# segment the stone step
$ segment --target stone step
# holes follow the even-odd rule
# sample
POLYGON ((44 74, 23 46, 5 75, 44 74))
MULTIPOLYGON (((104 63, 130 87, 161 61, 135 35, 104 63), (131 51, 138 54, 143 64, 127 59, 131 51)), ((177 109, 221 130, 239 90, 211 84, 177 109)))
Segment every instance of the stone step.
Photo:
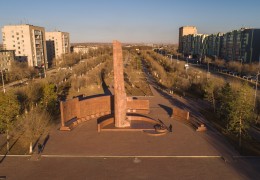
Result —
POLYGON ((158 132, 154 130, 144 130, 143 132, 148 135, 151 136, 160 136, 165 135, 169 132, 168 131, 162 132, 158 132))

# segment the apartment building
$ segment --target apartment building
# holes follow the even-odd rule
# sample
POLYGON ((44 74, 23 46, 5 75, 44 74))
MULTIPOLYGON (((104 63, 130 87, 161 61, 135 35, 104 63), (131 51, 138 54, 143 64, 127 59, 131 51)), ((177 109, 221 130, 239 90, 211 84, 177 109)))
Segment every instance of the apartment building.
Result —
POLYGON ((0 70, 5 70, 9 71, 10 70, 12 61, 16 60, 15 59, 15 51, 13 50, 0 50, 0 70))
POLYGON ((186 35, 182 37, 183 47, 183 53, 186 54, 205 56, 218 57, 222 58, 228 61, 239 61, 242 63, 251 63, 259 60, 260 52, 260 29, 248 28, 240 28, 242 29, 230 31, 226 33, 222 33, 206 35, 199 35, 195 34, 191 35, 186 35))
POLYGON ((88 53, 90 49, 97 49, 97 47, 93 46, 95 47, 89 46, 79 45, 77 46, 73 46, 73 52, 77 53, 81 53, 84 54, 88 53))
POLYGON ((45 36, 45 29, 42 27, 35 26, 27 24, 22 24, 24 25, 8 25, 3 27, 2 30, 3 44, 3 48, 6 50, 14 50, 15 52, 15 59, 19 61, 24 61, 28 62, 28 66, 35 67, 40 67, 44 65, 47 69, 48 68, 47 57, 46 49, 45 36))
POLYGON ((182 42, 186 40, 183 40, 183 37, 187 35, 193 34, 197 34, 197 28, 194 26, 182 26, 184 27, 180 27, 179 30, 179 46, 178 50, 181 54, 183 52, 183 48, 184 42, 182 42))
POLYGON ((193 55, 202 56, 200 55, 205 54, 205 50, 206 50, 205 46, 205 42, 204 44, 206 38, 207 38, 208 35, 206 34, 197 34, 193 35, 195 36, 194 48, 193 55))
POLYGON ((207 37, 209 35, 203 34, 188 34, 190 35, 183 36, 182 43, 183 41, 183 49, 182 53, 184 53, 186 55, 194 55, 198 56, 206 53, 206 49, 207 43, 204 43, 208 40, 207 37))
POLYGON ((205 54, 209 56, 218 57, 220 56, 221 45, 222 43, 222 38, 223 34, 222 33, 218 33, 216 34, 211 34, 206 37, 204 45, 204 49, 203 54, 205 54))
POLYGON ((45 33, 47 50, 47 58, 50 65, 51 66, 53 62, 53 59, 56 58, 56 59, 61 58, 63 54, 67 54, 70 53, 70 37, 68 32, 54 31, 56 32, 47 32, 45 33))

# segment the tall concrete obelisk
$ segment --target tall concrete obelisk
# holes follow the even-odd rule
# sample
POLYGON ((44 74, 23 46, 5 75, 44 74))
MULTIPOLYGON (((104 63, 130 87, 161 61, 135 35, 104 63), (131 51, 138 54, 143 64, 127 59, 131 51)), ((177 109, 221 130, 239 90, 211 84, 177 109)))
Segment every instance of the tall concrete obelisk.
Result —
POLYGON ((120 128, 125 127, 129 127, 130 126, 130 122, 127 120, 126 119, 126 96, 124 84, 123 64, 122 48, 121 43, 115 40, 113 42, 113 60, 114 80, 114 101, 115 106, 114 109, 115 123, 115 127, 119 127, 120 128))

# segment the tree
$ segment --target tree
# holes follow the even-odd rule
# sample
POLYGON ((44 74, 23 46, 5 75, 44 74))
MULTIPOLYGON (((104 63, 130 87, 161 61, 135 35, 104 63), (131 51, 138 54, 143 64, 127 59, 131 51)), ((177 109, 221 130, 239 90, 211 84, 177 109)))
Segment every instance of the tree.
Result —
POLYGON ((231 113, 233 104, 232 103, 233 99, 235 98, 234 93, 229 83, 226 83, 221 89, 219 94, 218 103, 217 114, 219 118, 222 122, 222 124, 226 127, 227 127, 230 120, 228 115, 231 113))
POLYGON ((12 127, 13 123, 16 119, 17 115, 19 115, 20 108, 19 103, 16 96, 12 92, 8 92, 6 93, 0 92, 0 133, 6 133, 7 141, 7 151, 9 151, 9 132, 12 127))
POLYGON ((204 95, 207 100, 212 103, 214 111, 215 113, 216 109, 216 101, 218 93, 220 90, 220 86, 221 86, 223 82, 221 80, 223 79, 214 78, 216 79, 208 80, 206 82, 205 89, 205 93, 204 95))
POLYGON ((47 80, 49 84, 53 84, 55 85, 57 89, 56 88, 57 93, 62 93, 62 88, 60 87, 64 86, 64 82, 66 82, 66 81, 71 75, 71 73, 66 70, 59 70, 56 74, 48 76, 47 79, 47 80))
POLYGON ((235 61, 231 61, 227 63, 229 64, 228 65, 229 69, 230 69, 237 72, 241 72, 242 70, 242 66, 241 62, 235 61))
POLYGON ((72 86, 74 89, 75 90, 78 92, 80 92, 80 89, 86 85, 86 79, 83 77, 76 77, 72 79, 72 86))
POLYGON ((215 59, 214 64, 218 66, 219 67, 224 67, 225 65, 225 60, 221 59, 215 59))
POLYGON ((10 73, 9 71, 8 73, 9 82, 10 81, 20 80, 24 78, 31 78, 31 79, 37 75, 38 75, 39 72, 40 71, 32 67, 28 67, 28 64, 25 62, 20 62, 14 61, 13 63, 12 61, 10 73))
POLYGON ((56 110, 58 109, 57 106, 57 97, 58 97, 56 92, 56 88, 54 84, 45 84, 44 88, 43 89, 43 95, 42 104, 45 109, 46 107, 47 113, 48 111, 51 116, 56 115, 58 111, 56 110))
POLYGON ((38 102, 39 103, 43 96, 43 85, 40 83, 31 83, 30 85, 29 83, 26 89, 26 93, 28 98, 28 102, 29 108, 34 108, 32 107, 37 106, 38 102))
POLYGON ((247 131, 252 120, 253 110, 253 97, 249 94, 253 94, 249 91, 251 91, 250 87, 246 84, 244 83, 241 88, 237 91, 236 95, 233 99, 231 103, 231 110, 229 114, 228 115, 230 122, 229 120, 228 128, 229 132, 237 136, 239 136, 239 147, 241 147, 241 144, 242 136, 245 136, 247 133, 247 131))
POLYGON ((33 143, 36 142, 39 137, 46 131, 48 126, 51 119, 50 115, 43 109, 37 107, 33 109, 32 109, 26 114, 24 114, 18 122, 17 125, 17 130, 19 130, 25 139, 28 144, 29 142, 29 153, 32 153, 33 149, 33 143))
POLYGON ((213 108, 215 113, 216 106, 215 101, 215 95, 214 91, 215 89, 215 85, 213 81, 209 81, 206 83, 205 90, 205 97, 208 101, 212 102, 213 108))

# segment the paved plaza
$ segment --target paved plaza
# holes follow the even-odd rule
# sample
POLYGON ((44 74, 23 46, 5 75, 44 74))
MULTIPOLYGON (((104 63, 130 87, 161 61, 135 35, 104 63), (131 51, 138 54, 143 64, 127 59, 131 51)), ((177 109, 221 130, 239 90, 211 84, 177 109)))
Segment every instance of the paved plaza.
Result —
POLYGON ((260 175, 257 169, 260 169, 260 159, 254 158, 242 158, 217 131, 208 124, 209 128, 208 132, 197 132, 191 127, 184 123, 175 120, 169 117, 168 108, 173 106, 173 102, 180 107, 182 106, 196 115, 196 118, 201 118, 200 121, 205 121, 196 110, 196 102, 188 101, 184 98, 169 95, 157 89, 151 88, 155 97, 142 97, 150 100, 151 111, 150 116, 156 119, 158 118, 164 121, 167 125, 172 124, 174 132, 158 137, 149 136, 142 132, 97 132, 97 123, 95 119, 81 124, 69 132, 64 132, 53 129, 50 133, 49 140, 41 156, 35 159, 28 157, 6 157, 0 165, 0 176, 9 180, 48 179, 136 179, 259 179, 260 175))

